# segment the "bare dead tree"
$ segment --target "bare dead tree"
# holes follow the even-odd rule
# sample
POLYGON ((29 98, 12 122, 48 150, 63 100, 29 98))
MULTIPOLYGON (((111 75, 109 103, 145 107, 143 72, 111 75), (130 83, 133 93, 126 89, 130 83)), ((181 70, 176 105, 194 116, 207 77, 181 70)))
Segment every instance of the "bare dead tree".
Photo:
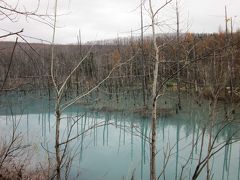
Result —
POLYGON ((152 36, 154 48, 154 56, 155 60, 153 76, 152 96, 152 102, 151 129, 152 133, 151 134, 150 156, 150 180, 155 180, 157 179, 156 170, 156 145, 157 131, 156 133, 157 125, 157 100, 159 97, 158 90, 157 92, 158 75, 160 59, 159 54, 159 48, 161 48, 157 45, 156 26, 156 17, 158 14, 160 10, 161 10, 170 3, 171 3, 172 0, 166 1, 161 7, 156 10, 154 10, 152 4, 152 0, 149 0, 150 18, 151 20, 152 36))
POLYGON ((67 144, 71 141, 75 139, 76 138, 72 138, 63 143, 60 142, 60 133, 61 115, 63 111, 72 105, 79 100, 88 95, 95 90, 107 80, 115 70, 128 63, 134 59, 134 56, 127 60, 127 61, 116 64, 115 65, 106 76, 95 85, 89 89, 85 92, 79 95, 63 104, 62 103, 62 99, 68 83, 73 75, 81 65, 89 56, 91 52, 92 46, 85 56, 84 56, 80 59, 75 67, 71 70, 69 74, 60 85, 55 78, 54 71, 55 41, 57 18, 58 0, 55 0, 54 11, 54 16, 53 33, 51 47, 51 76, 55 91, 56 95, 55 104, 55 114, 56 118, 55 135, 55 149, 56 169, 56 176, 57 180, 61 180, 61 169, 62 165, 64 162, 63 160, 66 156, 67 144), (61 150, 61 146, 63 145, 65 146, 65 150, 62 154, 61 150))

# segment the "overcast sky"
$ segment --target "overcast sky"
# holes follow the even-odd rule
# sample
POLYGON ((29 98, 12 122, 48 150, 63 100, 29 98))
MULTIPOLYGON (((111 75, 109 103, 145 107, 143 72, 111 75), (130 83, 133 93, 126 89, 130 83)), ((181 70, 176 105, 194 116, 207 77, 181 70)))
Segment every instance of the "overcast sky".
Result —
MULTIPOLYGON (((140 9, 138 8, 141 0, 59 0, 58 9, 58 14, 62 14, 57 18, 57 24, 56 43, 76 43, 79 29, 81 30, 82 38, 82 42, 120 37, 130 36, 132 29, 133 35, 137 36, 140 32, 135 30, 138 30, 140 26, 140 9)), ((240 0, 181 0, 180 5, 181 32, 218 32, 220 28, 224 29, 224 6, 227 6, 229 17, 233 17, 234 28, 236 29, 240 27, 240 13, 239 9, 240 5, 240 0)), ((40 38, 51 42, 52 29, 46 25, 22 16, 17 19, 17 21, 11 22, 9 19, 1 20, 0 28, 13 32, 24 28, 24 35, 40 38)), ((158 31, 166 33, 175 31, 176 24, 175 2, 174 2, 160 12, 157 20, 161 22, 158 31)), ((42 14, 44 13, 53 14, 53 0, 41 0, 38 12, 42 14)), ((19 0, 19 10, 23 10, 24 8, 30 11, 35 9, 37 6, 37 0, 19 0)), ((146 25, 150 23, 150 21, 147 10, 148 10, 148 5, 146 2, 144 13, 144 24, 146 25)), ((154 7, 156 8, 166 1, 164 0, 154 0, 154 7)), ((7 0, 5 1, 13 6, 16 5, 17 0, 7 0)), ((39 42, 39 41, 32 39, 27 40, 31 42, 39 42)), ((0 36, 6 33, 0 29, 0 36)), ((146 34, 151 33, 147 29, 145 33, 146 34)), ((14 40, 9 38, 3 40, 14 40)))

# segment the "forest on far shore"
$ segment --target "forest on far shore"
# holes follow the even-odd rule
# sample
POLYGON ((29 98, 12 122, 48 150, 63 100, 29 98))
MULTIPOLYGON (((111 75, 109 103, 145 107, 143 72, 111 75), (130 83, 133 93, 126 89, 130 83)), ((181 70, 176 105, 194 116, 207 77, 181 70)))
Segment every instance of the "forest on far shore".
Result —
MULTIPOLYGON (((240 43, 240 32, 235 33, 197 34, 190 33, 180 34, 180 39, 177 41, 175 34, 159 34, 157 37, 157 44, 161 47, 159 69, 159 85, 167 79, 165 89, 177 89, 178 82, 180 91, 195 93, 199 96, 209 98, 216 93, 211 90, 220 90, 218 99, 222 100, 239 102, 240 98, 240 53, 239 49, 240 43)), ((146 37, 141 44, 140 38, 134 37, 130 38, 119 38, 114 40, 93 42, 86 44, 81 44, 81 41, 73 45, 56 45, 54 73, 58 82, 59 86, 63 81, 82 58, 86 56, 86 58, 72 76, 67 85, 68 91, 73 91, 79 94, 85 92, 107 76, 112 68, 121 63, 125 63, 119 68, 115 69, 111 76, 100 86, 106 91, 110 93, 120 93, 124 91, 145 91, 146 98, 151 96, 151 88, 152 84, 154 63, 153 50, 153 46, 151 37, 146 37)), ((51 89, 53 86, 50 74, 50 68, 51 46, 46 44, 38 44, 6 42, 0 42, 0 47, 1 51, 0 58, 0 76, 1 90, 5 91, 18 90, 51 89)))

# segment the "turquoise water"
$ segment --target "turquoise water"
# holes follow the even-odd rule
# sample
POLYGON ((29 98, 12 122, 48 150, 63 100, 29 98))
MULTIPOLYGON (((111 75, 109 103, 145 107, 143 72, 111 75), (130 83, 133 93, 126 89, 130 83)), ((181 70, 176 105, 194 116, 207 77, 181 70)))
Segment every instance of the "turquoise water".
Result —
MULTIPOLYGON (((62 141, 66 140, 66 136, 71 129, 71 126, 76 122, 72 129, 71 138, 82 132, 85 132, 70 143, 68 150, 73 158, 73 162, 69 177, 69 179, 79 179, 88 180, 101 179, 105 180, 122 179, 130 179, 134 174, 134 179, 138 179, 142 180, 149 179, 149 142, 150 126, 149 119, 127 112, 94 112, 78 105, 74 105, 62 113, 61 130, 62 141)), ((203 129, 207 123, 209 113, 207 104, 204 104, 200 107, 191 100, 186 98, 183 105, 183 109, 179 114, 173 113, 166 117, 159 117, 157 142, 158 146, 157 163, 158 174, 161 174, 163 168, 167 160, 165 171, 159 179, 179 179, 183 165, 188 162, 182 173, 183 179, 191 179, 200 155, 201 143, 203 129)), ((18 132, 23 133, 25 144, 31 144, 33 148, 33 154, 32 163, 37 165, 40 162, 47 162, 47 154, 43 147, 47 148, 54 153, 55 120, 53 103, 48 101, 45 97, 40 98, 35 96, 35 94, 29 95, 11 93, 6 95, 1 95, 0 126, 0 137, 8 137, 13 124, 18 124, 18 132)), ((232 180, 240 180, 240 143, 238 142, 224 147, 212 159, 210 165, 213 179, 232 180)), ((224 128, 218 136, 214 147, 219 148, 230 137, 234 134, 233 138, 236 139, 240 136, 238 132, 239 127, 239 115, 237 110, 232 122, 224 128)), ((221 123, 223 115, 223 106, 217 108, 217 117, 218 121, 214 128, 214 137, 224 123, 221 123)), ((203 152, 202 158, 206 156, 209 134, 208 127, 204 135, 203 152)), ((206 167, 200 175, 199 179, 206 179, 206 167)), ((54 157, 50 152, 50 156, 54 157)))

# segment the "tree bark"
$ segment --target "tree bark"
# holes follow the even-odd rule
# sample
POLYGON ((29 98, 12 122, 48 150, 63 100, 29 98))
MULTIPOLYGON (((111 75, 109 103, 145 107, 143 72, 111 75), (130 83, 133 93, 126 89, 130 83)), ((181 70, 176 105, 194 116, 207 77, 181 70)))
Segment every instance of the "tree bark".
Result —
POLYGON ((56 161, 56 172, 57 180, 60 180, 61 178, 61 162, 60 145, 60 127, 61 115, 59 107, 59 105, 57 102, 56 109, 56 122, 55 139, 55 145, 56 161))

